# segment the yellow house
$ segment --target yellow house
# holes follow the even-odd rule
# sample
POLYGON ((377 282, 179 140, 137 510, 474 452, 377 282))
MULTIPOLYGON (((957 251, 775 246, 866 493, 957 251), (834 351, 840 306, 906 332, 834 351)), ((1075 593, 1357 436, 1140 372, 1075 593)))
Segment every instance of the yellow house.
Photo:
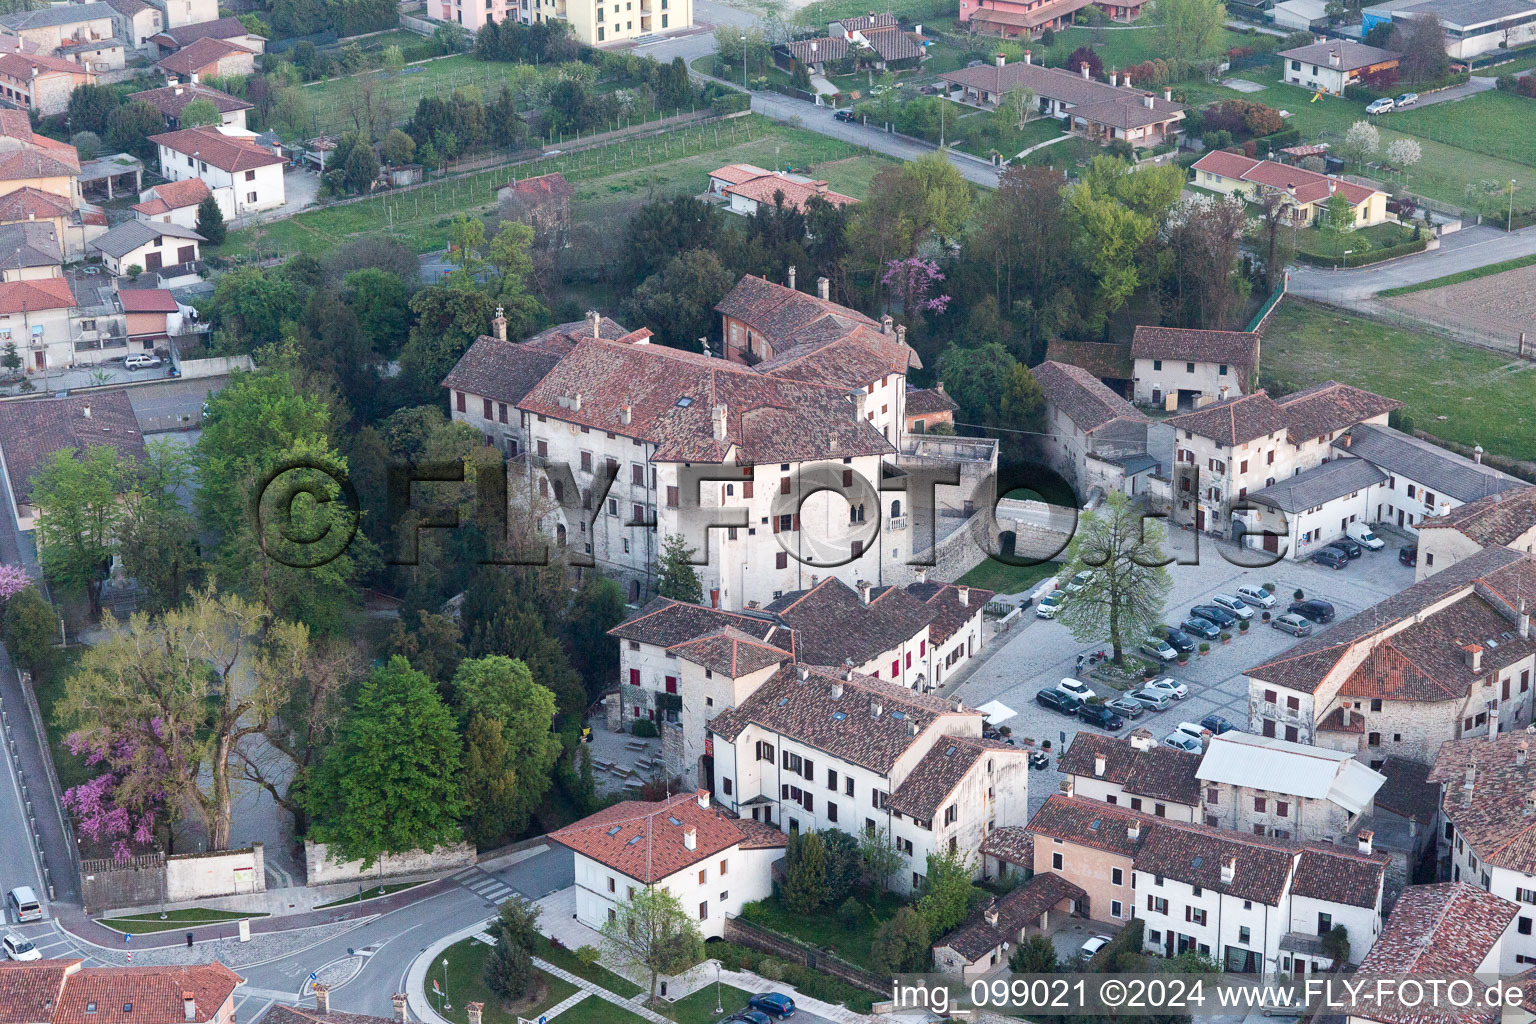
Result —
POLYGON ((1291 217, 1297 225, 1308 225, 1315 222, 1331 196, 1342 193, 1352 206, 1355 227, 1366 227, 1384 222, 1387 218, 1385 193, 1343 179, 1294 166, 1259 160, 1224 151, 1214 151, 1206 154, 1193 165, 1194 185, 1226 195, 1240 194, 1244 198, 1250 198, 1257 192, 1268 189, 1286 193, 1290 197, 1291 217))

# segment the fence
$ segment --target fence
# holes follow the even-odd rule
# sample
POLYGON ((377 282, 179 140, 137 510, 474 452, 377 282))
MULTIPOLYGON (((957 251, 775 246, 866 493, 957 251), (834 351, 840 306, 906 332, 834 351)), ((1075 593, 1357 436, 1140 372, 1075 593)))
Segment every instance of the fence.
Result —
POLYGON ((1286 293, 1286 283, 1284 279, 1256 314, 1245 330, 1251 333, 1261 331, 1265 323, 1286 293))
POLYGON ((726 916, 723 938, 744 946, 785 959, 803 963, 807 968, 824 972, 866 990, 884 995, 889 992, 889 979, 877 976, 838 957, 788 936, 737 917, 726 916))
POLYGON ((87 858, 81 862, 83 908, 88 913, 164 902, 166 898, 165 855, 162 851, 130 857, 122 861, 109 858, 87 858))

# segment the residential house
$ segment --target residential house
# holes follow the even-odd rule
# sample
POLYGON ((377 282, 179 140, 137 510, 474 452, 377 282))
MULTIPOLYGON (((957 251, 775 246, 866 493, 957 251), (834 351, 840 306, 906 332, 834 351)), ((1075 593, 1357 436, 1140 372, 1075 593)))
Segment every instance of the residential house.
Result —
POLYGON ((157 61, 156 65, 171 83, 195 84, 205 79, 250 75, 255 72, 255 52, 233 42, 210 37, 201 38, 157 61))
POLYGON ((132 207, 137 220, 147 223, 172 223, 188 229, 195 229, 198 218, 198 209, 201 203, 212 194, 201 178, 187 178, 152 187, 141 194, 141 202, 132 207))
POLYGON ((1065 790, 1071 795, 1120 806, 1155 817, 1186 822, 1200 822, 1201 787, 1196 777, 1203 755, 1157 744, 1145 729, 1138 729, 1123 739, 1084 731, 1076 733, 1069 747, 1058 757, 1057 770, 1066 777, 1065 790))
POLYGON ((1350 205, 1351 219, 1347 227, 1366 227, 1385 222, 1388 218, 1386 193, 1341 178, 1270 160, 1259 160, 1236 153, 1219 150, 1207 153, 1193 164, 1195 185, 1226 195, 1238 195, 1248 198, 1267 192, 1284 194, 1284 221, 1297 227, 1327 222, 1326 205, 1336 194, 1342 194, 1350 205))
POLYGON ((993 828, 1023 824, 1029 815, 1027 751, 981 737, 982 714, 960 705, 853 672, 786 664, 740 704, 709 721, 717 799, 734 810, 789 831, 835 828, 849 832, 887 830, 905 865, 891 879, 900 892, 920 890, 929 853, 953 852, 974 862, 983 839, 993 828))
POLYGON ((1374 74, 1397 69, 1400 53, 1345 39, 1331 39, 1279 52, 1283 69, 1282 82, 1341 97, 1348 86, 1357 84, 1374 74))
POLYGON ((73 341, 72 314, 77 302, 68 281, 60 277, 0 284, 0 349, 10 343, 16 344, 27 372, 75 365, 77 357, 73 341))
POLYGON ((1372 816, 1374 796, 1387 779, 1345 752, 1235 731, 1212 737, 1196 771, 1203 822, 1210 826, 1284 839, 1336 842, 1354 834, 1360 822, 1372 816))
POLYGON ((60 115, 67 111, 69 99, 78 86, 96 83, 96 74, 94 70, 77 62, 41 53, 6 52, 0 55, 0 99, 25 109, 35 110, 42 116, 60 115))
POLYGON ((856 199, 830 190, 826 181, 815 180, 801 175, 764 171, 751 165, 733 164, 718 169, 710 173, 711 193, 723 196, 728 202, 726 209, 730 212, 746 216, 754 216, 761 204, 776 206, 782 204, 784 208, 805 213, 809 199, 819 198, 836 207, 843 207, 858 203, 856 199))
POLYGON ((1337 458, 1248 494, 1233 510, 1233 523, 1244 527, 1243 542, 1251 547, 1279 552, 1296 561, 1307 557, 1346 534, 1349 524, 1371 522, 1372 496, 1388 483, 1390 477, 1363 459, 1337 458))
POLYGON ((64 258, 73 261, 84 257, 88 240, 93 239, 106 230, 105 219, 98 208, 85 206, 78 212, 67 198, 28 185, 0 195, 0 226, 46 225, 55 239, 62 242, 64 258))
POLYGON ((1171 100, 1171 89, 1164 88, 1161 96, 1133 87, 1128 77, 1112 72, 1109 84, 1093 80, 1085 64, 1078 75, 1068 70, 1032 64, 1032 52, 1025 50, 1025 62, 1009 64, 1001 54, 994 64, 971 67, 941 74, 938 78, 950 84, 951 99, 986 109, 995 109, 1009 93, 1021 88, 1034 95, 1040 113, 1061 120, 1068 129, 1105 144, 1118 139, 1136 147, 1160 146, 1179 132, 1186 107, 1171 100))
POLYGON ((232 220, 245 214, 281 207, 285 201, 283 171, 286 161, 273 147, 256 142, 250 134, 237 132, 233 129, 207 126, 176 131, 149 137, 157 146, 161 174, 172 181, 201 178, 216 198, 226 219, 232 220))
POLYGON ((1269 18, 1276 27, 1296 31, 1318 32, 1327 28, 1330 22, 1325 0, 1284 0, 1273 6, 1269 12, 1269 18))
POLYGON ((131 277, 133 268, 160 274, 162 278, 180 277, 195 272, 189 268, 200 260, 199 243, 206 240, 194 230, 172 222, 134 220, 121 223, 104 234, 92 244, 100 252, 103 265, 111 274, 131 277))
POLYGON ((257 54, 265 52, 266 37, 251 32, 237 17, 220 17, 214 19, 170 27, 155 36, 153 41, 165 53, 179 52, 204 39, 212 39, 232 44, 257 54))
POLYGON ((1093 920, 1120 926, 1138 915, 1134 876, 1135 855, 1157 819, 1146 813, 1084 797, 1057 793, 1050 795, 1030 819, 1026 830, 1031 843, 1018 851, 1033 857, 1029 867, 1035 874, 1054 873, 1080 887, 1088 896, 1080 911, 1093 920))
MULTIPOLYGON (((391 998, 394 1005, 394 1016, 390 1018, 332 1010, 330 986, 324 982, 316 981, 309 984, 315 1000, 315 1007, 278 1003, 270 1006, 262 1015, 263 1024, 406 1024, 408 1019, 406 1011, 407 997, 405 993, 396 993, 391 998)), ((469 1024, 481 1024, 484 1007, 480 1002, 466 1002, 465 1008, 469 1024)))
POLYGON ((183 321, 182 310, 168 289, 142 289, 130 288, 117 291, 118 304, 125 315, 126 329, 130 349, 137 345, 146 352, 166 344, 171 336, 180 333, 183 321))
POLYGON ((1304 640, 1266 662, 1245 670, 1249 686, 1248 731, 1346 751, 1377 767, 1389 756, 1430 764, 1445 741, 1514 730, 1532 722, 1531 674, 1536 668, 1536 646, 1531 637, 1527 595, 1536 595, 1536 557, 1499 546, 1469 556, 1366 610, 1304 640))
POLYGON ((155 7, 160 10, 165 27, 171 29, 206 23, 219 19, 217 0, 149 0, 155 7))
POLYGON ((772 48, 776 63, 790 72, 801 65, 814 74, 827 75, 830 68, 853 57, 856 68, 873 70, 906 69, 917 67, 927 55, 919 35, 900 30, 895 15, 888 13, 872 14, 831 21, 826 37, 800 39, 777 44, 772 48))
POLYGON ((953 428, 954 416, 959 407, 944 390, 943 382, 939 380, 934 388, 920 389, 908 386, 906 393, 904 430, 908 433, 927 433, 943 427, 953 428))
POLYGON ((959 584, 927 581, 927 569, 918 568, 917 581, 906 585, 907 594, 925 603, 933 617, 929 621, 929 656, 931 675, 925 686, 930 690, 941 689, 951 675, 979 653, 985 641, 983 629, 983 611, 995 595, 993 591, 959 584))
POLYGON ((1534 737, 1524 730, 1510 734, 1450 741, 1442 746, 1427 779, 1441 786, 1439 841, 1439 861, 1451 880, 1469 884, 1517 905, 1520 913, 1515 926, 1504 938, 1503 969, 1521 970, 1536 963, 1536 856, 1531 850, 1536 828, 1536 762, 1529 758, 1534 737))
MULTIPOLYGON (((1370 954, 1359 964, 1359 974, 1379 977, 1492 975, 1517 973, 1508 949, 1510 932, 1520 913, 1519 905, 1460 881, 1406 887, 1396 902, 1370 954)), ((1384 1003, 1362 1008, 1348 1016, 1348 1024, 1413 1024, 1423 1019, 1423 1008, 1407 1009, 1384 1003)), ((1475 1005, 1454 1015, 1469 1021, 1477 1018, 1475 1005)))
POLYGON ((68 260, 81 259, 87 252, 89 242, 107 230, 105 211, 82 200, 79 179, 81 164, 74 146, 32 133, 29 117, 25 111, 0 109, 0 224, 50 224, 68 260))
POLYGON ((1427 13, 1436 17, 1442 28, 1447 54, 1454 59, 1465 61, 1491 52, 1521 49, 1536 40, 1536 22, 1528 5, 1520 0, 1390 0, 1362 10, 1362 32, 1368 32, 1382 22, 1406 22, 1427 13))
MULTIPOLYGON (((9 488, 9 509, 18 530, 25 533, 36 528, 38 511, 31 501, 31 480, 34 473, 60 450, 80 452, 93 445, 107 445, 139 460, 146 455, 142 436, 126 391, 110 390, 86 395, 46 398, 8 403, 5 417, 0 417, 0 458, 9 488)), ((33 285, 0 285, 0 302, 5 302, 6 290, 33 285)), ((5 314, 0 314, 0 324, 5 323, 5 314)))
POLYGON ((1257 386, 1261 336, 1255 332, 1203 330, 1137 325, 1131 343, 1131 357, 1134 363, 1134 401, 1173 411, 1194 409, 1216 399, 1251 393, 1257 386))
POLYGON ((600 46, 606 43, 631 41, 639 37, 686 30, 694 26, 693 0, 625 0, 621 3, 597 0, 487 0, 487 7, 470 0, 432 0, 428 10, 432 17, 463 25, 472 35, 486 23, 511 18, 530 25, 545 21, 562 21, 568 24, 574 37, 586 45, 600 46))
POLYGON ((1137 495, 1147 491, 1146 478, 1156 464, 1148 454, 1147 433, 1149 420, 1143 413, 1103 384, 1096 376, 1076 366, 1046 361, 1031 370, 1045 398, 1045 427, 1039 440, 1045 463, 1071 485, 1081 501, 1096 490, 1137 495))
POLYGON ((0 282, 30 281, 62 277, 63 256, 56 227, 45 221, 5 224, 0 226, 0 282))
POLYGON ((167 130, 174 131, 180 127, 179 119, 182 111, 189 103, 198 100, 210 101, 219 111, 221 126, 246 129, 246 113, 253 105, 229 94, 198 83, 179 83, 130 94, 127 100, 146 102, 160 111, 164 118, 167 130))
POLYGON ((141 1021, 151 1024, 235 1024, 234 991, 245 980, 219 962, 178 966, 86 967, 80 958, 0 962, 0 1013, 10 1024, 67 1024, 87 1020, 113 1024, 141 1021))
POLYGON ((116 36, 123 41, 126 49, 153 55, 158 54, 157 46, 151 39, 163 29, 163 15, 159 9, 143 0, 104 0, 112 8, 116 36))
POLYGON ((597 930, 616 918, 618 907, 644 888, 659 887, 676 899, 706 938, 722 938, 726 916, 737 916, 746 904, 772 895, 771 865, 783 857, 787 841, 783 832, 752 819, 738 818, 712 802, 707 789, 653 801, 623 801, 549 834, 547 838, 573 850, 577 921, 597 930))
POLYGON ((1015 876, 1026 880, 1034 874, 1033 838, 1027 826, 1005 826, 991 830, 983 841, 980 850, 984 879, 995 879, 1015 876))
POLYGON ((1444 514, 1423 520, 1418 525, 1418 555, 1415 580, 1420 580, 1486 548, 1503 546, 1528 553, 1536 552, 1536 487, 1519 487, 1502 490, 1457 506, 1444 514))
POLYGON ((1372 521, 1389 522, 1412 533, 1428 521, 1445 516, 1460 505, 1506 491, 1526 488, 1528 484, 1483 463, 1480 445, 1470 459, 1402 431, 1381 425, 1361 424, 1334 440, 1331 445, 1339 453, 1367 461, 1389 476, 1387 483, 1372 495, 1372 521))
POLYGON ((106 2, 90 2, 53 5, 0 16, 0 33, 36 44, 40 53, 64 59, 95 72, 121 69, 125 65, 124 42, 116 33, 117 12, 106 2))
POLYGON ((958 974, 967 982, 1008 966, 1009 948, 1015 946, 1031 934, 1049 934, 1057 921, 1073 915, 1084 915, 1087 905, 1087 894, 1079 887, 1054 873, 1036 875, 1000 897, 988 896, 964 924, 934 942, 932 947, 935 970, 944 974, 958 974))
POLYGON ((1047 344, 1045 360, 1071 365, 1087 371, 1112 391, 1126 399, 1133 399, 1134 364, 1129 344, 1123 343, 1093 342, 1063 339, 1051 339, 1047 344))
POLYGON ((1027 37, 1036 39, 1048 28, 1059 30, 1073 25, 1078 11, 1094 5, 1115 21, 1130 22, 1140 17, 1145 0, 1027 0, 960 0, 958 22, 969 25, 971 32, 1009 38, 1027 37))

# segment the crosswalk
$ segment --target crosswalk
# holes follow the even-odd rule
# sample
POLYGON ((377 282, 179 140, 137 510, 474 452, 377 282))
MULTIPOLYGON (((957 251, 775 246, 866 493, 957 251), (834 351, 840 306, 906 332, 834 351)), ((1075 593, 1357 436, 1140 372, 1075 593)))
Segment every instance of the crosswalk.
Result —
POLYGON ((493 906, 498 906, 515 894, 515 890, 481 868, 476 866, 461 871, 452 876, 459 884, 493 906))

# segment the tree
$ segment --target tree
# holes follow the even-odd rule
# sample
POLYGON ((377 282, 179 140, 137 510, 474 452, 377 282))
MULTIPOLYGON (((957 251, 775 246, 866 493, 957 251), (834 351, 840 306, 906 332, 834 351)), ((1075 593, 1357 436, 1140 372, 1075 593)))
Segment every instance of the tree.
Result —
POLYGON ((221 120, 221 115, 216 105, 208 99, 200 98, 186 104, 176 119, 181 129, 210 125, 218 125, 221 120))
POLYGON ((142 587, 140 605, 147 610, 158 611, 180 604, 200 567, 197 551, 195 519, 182 503, 181 496, 191 491, 192 461, 189 449, 165 442, 153 442, 147 446, 147 459, 138 468, 137 479, 123 500, 123 516, 117 535, 117 550, 124 572, 142 587))
POLYGON ((466 796, 468 807, 467 825, 474 840, 483 847, 525 830, 533 811, 543 803, 562 749, 559 738, 550 731, 556 712, 556 698, 549 689, 536 683, 525 664, 498 654, 460 663, 450 685, 455 711, 468 726, 466 733, 466 796))
POLYGON ((306 806, 313 818, 312 837, 331 846, 339 857, 371 864, 382 854, 433 848, 458 841, 464 808, 461 746, 453 718, 431 681, 398 656, 369 674, 341 725, 335 741, 318 765, 305 792, 306 806))
POLYGON ((939 364, 946 391, 959 406, 965 422, 988 428, 1005 427, 1018 430, 1030 430, 1039 425, 1044 408, 1044 397, 1033 375, 997 342, 987 342, 973 348, 962 348, 952 344, 940 355, 939 364))
POLYGON ((693 918, 670 892, 655 886, 646 885, 614 908, 614 915, 600 927, 605 961, 619 971, 649 975, 649 1002, 655 1004, 659 975, 679 974, 695 965, 703 958, 703 942, 693 918))
POLYGON ((69 95, 67 114, 70 128, 76 132, 90 132, 100 136, 107 132, 110 115, 121 105, 121 94, 110 86, 90 84, 84 84, 75 88, 69 95))
POLYGON ((1089 77, 1101 81, 1104 77, 1102 60, 1090 46, 1080 46, 1068 56, 1066 65, 1068 70, 1075 74, 1079 74, 1085 65, 1088 69, 1089 77))
POLYGON ((389 75, 395 75, 404 70, 406 63, 402 49, 397 45, 391 45, 384 50, 380 57, 379 68, 389 75))
POLYGON ((1357 163, 1358 168, 1363 172, 1364 163, 1380 150, 1380 133, 1374 125, 1362 119, 1353 123, 1347 130, 1339 148, 1341 156, 1357 163))
POLYGON ((223 244, 227 234, 227 230, 222 212, 216 199, 210 194, 198 204, 195 231, 203 236, 209 246, 218 246, 223 244))
POLYGON ((277 341, 281 335, 281 325, 284 320, 299 320, 304 302, 291 280, 256 267, 242 267, 220 276, 211 300, 204 312, 216 330, 227 334, 234 350, 247 353, 257 347, 277 341))
POLYGON ((532 962, 532 955, 541 937, 536 925, 542 909, 537 904, 515 894, 499 906, 497 919, 489 928, 496 942, 485 963, 484 978, 489 987, 504 999, 514 1001, 524 997, 539 975, 532 962))
POLYGON ((80 131, 73 134, 70 138, 70 144, 76 148, 81 160, 91 160, 100 155, 102 143, 100 137, 97 133, 88 131, 80 131))
POLYGON ((1021 84, 1014 84, 1003 97, 1003 108, 1008 113, 1009 122, 1018 127, 1023 127, 1037 111, 1035 91, 1021 84))
POLYGON ((1260 236, 1263 244, 1264 260, 1264 282, 1266 290, 1272 292, 1279 287, 1292 251, 1291 243, 1295 229, 1296 205, 1285 192, 1269 187, 1254 185, 1254 198, 1260 210, 1260 236), (1284 233, 1283 228, 1287 225, 1293 226, 1291 233, 1284 233))
POLYGON ((386 270, 370 267, 351 271, 344 277, 342 298, 352 309, 358 323, 368 337, 370 346, 382 357, 391 358, 397 354, 408 333, 410 321, 409 294, 405 283, 398 275, 386 270))
POLYGON ((875 829, 866 829, 858 834, 859 851, 865 870, 878 890, 883 893, 889 891, 892 876, 904 866, 905 862, 901 854, 896 848, 887 827, 881 825, 875 829))
POLYGON ((944 935, 964 921, 979 900, 980 892, 973 883, 974 869, 965 857, 957 852, 946 851, 942 853, 928 853, 926 863, 926 873, 921 895, 916 904, 917 912, 923 919, 931 935, 944 935))
POLYGON ((832 893, 828 886, 826 850, 822 840, 816 832, 798 833, 791 837, 786 856, 785 898, 790 909, 797 913, 809 915, 821 909, 831 897, 832 893))
POLYGON ((865 874, 857 838, 849 833, 833 828, 817 831, 825 850, 826 876, 829 903, 841 894, 850 892, 862 886, 865 874))
POLYGON ((1422 157, 1421 146, 1417 140, 1407 137, 1401 137, 1388 144, 1386 151, 1386 157, 1389 163, 1398 169, 1405 181, 1409 170, 1419 162, 1422 157))
POLYGON ((462 632, 457 620, 451 616, 418 610, 415 625, 407 630, 404 618, 396 622, 388 644, 389 653, 404 657, 417 669, 441 686, 448 683, 466 653, 461 641, 462 632))
POLYGON ((385 136, 380 148, 380 154, 386 164, 393 165, 409 164, 414 158, 417 144, 409 135, 397 128, 392 128, 385 136))
POLYGON ((567 640, 573 666, 583 677, 588 701, 596 700, 618 678, 619 660, 619 646, 606 634, 626 616, 627 606, 621 587, 610 578, 594 573, 586 575, 572 605, 567 621, 567 640))
POLYGON ((62 641, 61 621, 55 611, 35 586, 30 586, 6 600, 3 619, 0 623, 0 632, 11 655, 19 666, 36 676, 48 676, 59 662, 59 653, 54 644, 62 641))
MULTIPOLYGON (((1353 229, 1355 225, 1355 216, 1354 207, 1342 192, 1335 192, 1324 201, 1320 226, 1336 234, 1342 234, 1353 229)), ((1357 248, 1363 247, 1366 243, 1362 240, 1357 248)))
POLYGON ((633 319, 651 325, 662 342, 676 348, 698 352, 700 338, 707 338, 714 330, 719 317, 712 309, 735 283, 737 275, 723 265, 717 253, 704 249, 691 249, 675 257, 658 273, 646 278, 627 300, 627 312, 633 319))
POLYGON ((13 597, 32 586, 33 581, 24 568, 18 565, 0 564, 0 606, 13 597))
POLYGON ((1058 963, 1054 945, 1047 935, 1036 933, 1027 937, 1016 946, 1008 961, 1009 969, 1017 973, 1055 973, 1058 967, 1058 963))
POLYGON ((1068 188, 1068 206, 1076 226, 1073 247, 1077 261, 1091 273, 1096 291, 1083 321, 1092 328, 1107 330, 1111 316, 1125 304, 1142 282, 1139 259, 1142 247, 1153 235, 1155 224, 1150 217, 1139 214, 1118 197, 1096 197, 1088 184, 1068 188))
POLYGON ((1165 533, 1159 522, 1145 518, 1140 507, 1125 494, 1115 491, 1098 508, 1082 514, 1068 548, 1063 577, 1087 570, 1093 573, 1091 581, 1063 607, 1058 617, 1081 643, 1112 643, 1114 664, 1124 666, 1124 649, 1137 645, 1160 620, 1171 583, 1162 549, 1165 533))
POLYGON ((1324 953, 1337 964, 1346 964, 1350 961, 1351 947, 1349 935, 1346 926, 1340 924, 1334 926, 1331 930, 1322 936, 1321 943, 1324 953))
POLYGON ((109 445, 91 445, 78 455, 73 449, 60 449, 35 472, 32 479, 32 502, 39 511, 37 532, 39 561, 46 575, 68 590, 86 595, 93 615, 100 612, 100 586, 106 581, 123 517, 122 495, 127 489, 133 469, 132 459, 109 445))
POLYGON ((1426 11, 1401 21, 1394 19, 1390 48, 1400 53, 1399 66, 1403 78, 1412 83, 1433 82, 1445 77, 1449 71, 1450 60, 1445 48, 1444 30, 1437 16, 1431 12, 1426 11))
POLYGON ((922 915, 909 906, 902 906, 875 930, 871 947, 871 969, 882 976, 921 971, 928 966, 930 958, 930 931, 922 915))
POLYGON ((657 571, 657 591, 660 596, 683 602, 700 603, 703 597, 700 579, 692 562, 698 555, 697 549, 688 546, 684 537, 678 533, 665 538, 657 571))
POLYGON ((164 119, 158 109, 144 101, 130 101, 115 108, 106 117, 103 135, 110 150, 130 153, 144 159, 153 158, 156 154, 156 145, 148 140, 150 136, 161 132, 164 127, 164 119))
POLYGON ((1204 57, 1212 56, 1220 51, 1223 29, 1226 19, 1226 7, 1218 0, 1154 0, 1152 15, 1159 24, 1159 55, 1172 62, 1192 62, 1204 57))
POLYGON ((1242 240, 1248 222, 1246 204, 1238 198, 1196 196, 1179 203, 1164 229, 1165 251, 1172 260, 1174 321, 1187 326, 1222 330, 1227 329, 1234 297, 1247 294, 1248 281, 1237 272, 1242 240))

